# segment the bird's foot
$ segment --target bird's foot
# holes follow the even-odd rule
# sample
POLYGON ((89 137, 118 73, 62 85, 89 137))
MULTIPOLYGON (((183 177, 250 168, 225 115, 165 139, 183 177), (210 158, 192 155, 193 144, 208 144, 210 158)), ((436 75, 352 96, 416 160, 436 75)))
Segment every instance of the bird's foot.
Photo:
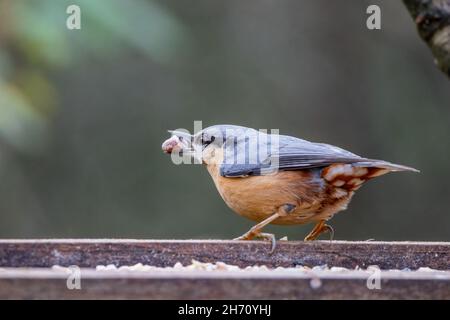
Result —
POLYGON ((329 225, 325 223, 325 220, 323 220, 316 224, 316 225, 310 233, 305 237, 304 241, 309 241, 316 240, 321 234, 326 232, 330 233, 330 241, 332 241, 334 237, 334 229, 329 225))
POLYGON ((271 248, 270 253, 273 253, 276 247, 276 239, 274 234, 266 233, 261 232, 256 230, 251 230, 241 236, 234 239, 232 240, 249 240, 258 239, 269 240, 271 243, 271 248))
POLYGON ((270 240, 271 242, 271 248, 270 253, 274 252, 276 245, 276 239, 274 235, 269 233, 265 233, 261 232, 262 228, 269 224, 280 217, 286 216, 291 213, 295 210, 296 206, 292 204, 285 204, 279 208, 276 212, 267 218, 251 228, 248 232, 243 235, 233 240, 251 240, 256 238, 270 240))

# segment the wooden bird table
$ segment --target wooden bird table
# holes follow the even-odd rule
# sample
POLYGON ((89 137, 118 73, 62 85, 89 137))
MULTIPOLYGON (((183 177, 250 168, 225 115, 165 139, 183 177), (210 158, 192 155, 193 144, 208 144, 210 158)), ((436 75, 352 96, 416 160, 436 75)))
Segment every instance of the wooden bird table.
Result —
POLYGON ((66 239, 0 240, 0 299, 7 299, 224 299, 450 299, 450 242, 385 242, 315 241, 311 242, 293 241, 280 241, 272 254, 268 242, 253 241, 195 240, 66 239))

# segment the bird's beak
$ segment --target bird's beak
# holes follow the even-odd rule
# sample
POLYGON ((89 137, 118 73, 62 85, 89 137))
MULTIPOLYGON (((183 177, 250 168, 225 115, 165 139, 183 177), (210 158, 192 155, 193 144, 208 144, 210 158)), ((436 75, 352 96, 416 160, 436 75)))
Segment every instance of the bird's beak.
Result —
POLYGON ((169 131, 172 135, 170 138, 163 142, 162 147, 163 152, 170 154, 174 152, 179 153, 183 151, 184 150, 189 150, 190 148, 191 140, 192 136, 190 134, 180 131, 169 131))

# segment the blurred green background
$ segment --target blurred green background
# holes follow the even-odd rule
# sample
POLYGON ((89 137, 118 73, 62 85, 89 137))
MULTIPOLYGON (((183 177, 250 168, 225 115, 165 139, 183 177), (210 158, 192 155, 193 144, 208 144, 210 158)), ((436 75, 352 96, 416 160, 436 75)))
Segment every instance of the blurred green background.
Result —
MULTIPOLYGON (((355 196, 348 209, 332 219, 336 239, 419 240, 450 240, 450 93, 448 80, 435 67, 429 50, 417 35, 414 24, 400 1, 258 0, 197 1, 91 0, 0 0, 0 238, 62 237, 201 238, 231 238, 244 233, 253 223, 234 214, 221 200, 206 170, 199 165, 175 166, 159 147, 168 136, 167 129, 182 128, 193 130, 193 120, 202 120, 205 126, 228 123, 257 128, 279 128, 281 133, 337 145, 368 157, 379 158, 419 168, 422 174, 401 173, 385 176, 367 183, 355 196), (382 31, 371 31, 366 28, 366 7, 376 3, 382 8, 382 31), (71 3, 81 6, 82 30, 66 29, 66 9, 71 3)), ((268 231, 302 240, 312 225, 285 227, 269 227, 268 231)))

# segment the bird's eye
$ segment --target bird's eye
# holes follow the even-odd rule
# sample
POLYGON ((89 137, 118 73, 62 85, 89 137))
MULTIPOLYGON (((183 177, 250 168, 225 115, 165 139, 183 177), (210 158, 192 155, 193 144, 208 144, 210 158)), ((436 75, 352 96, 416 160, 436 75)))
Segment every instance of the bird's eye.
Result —
POLYGON ((205 135, 203 135, 202 138, 202 143, 204 147, 208 146, 210 144, 215 141, 215 136, 208 137, 205 135))

